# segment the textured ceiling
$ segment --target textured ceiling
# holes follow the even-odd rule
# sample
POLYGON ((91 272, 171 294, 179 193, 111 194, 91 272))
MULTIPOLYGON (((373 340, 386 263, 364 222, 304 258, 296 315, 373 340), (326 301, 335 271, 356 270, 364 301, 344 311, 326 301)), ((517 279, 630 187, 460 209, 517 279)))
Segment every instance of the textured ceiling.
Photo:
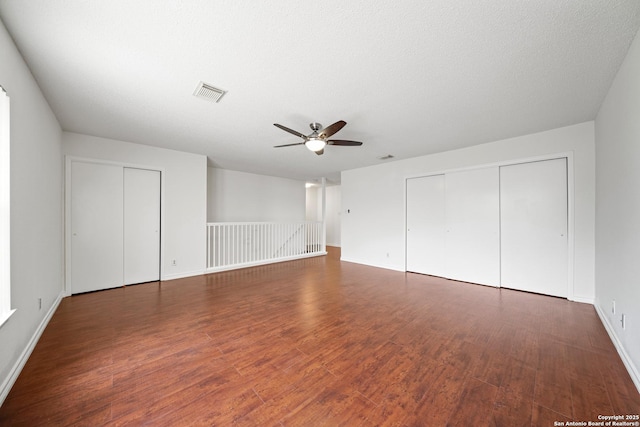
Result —
POLYGON ((24 57, 64 130, 207 155, 211 164, 222 168, 306 180, 323 177, 338 181, 340 171, 380 163, 377 157, 391 153, 398 159, 438 152, 593 120, 640 24, 640 0, 504 0, 464 1, 438 0, 330 0, 302 1, 199 0, 0 0, 0 16, 24 57), (312 120, 327 125, 341 119, 349 123, 334 138, 364 141, 363 147, 327 147, 323 156, 316 156, 302 146, 274 149, 273 145, 299 142, 296 137, 272 126, 275 122, 308 134, 312 120), (191 95, 201 80, 228 91, 220 103, 206 102, 191 95))

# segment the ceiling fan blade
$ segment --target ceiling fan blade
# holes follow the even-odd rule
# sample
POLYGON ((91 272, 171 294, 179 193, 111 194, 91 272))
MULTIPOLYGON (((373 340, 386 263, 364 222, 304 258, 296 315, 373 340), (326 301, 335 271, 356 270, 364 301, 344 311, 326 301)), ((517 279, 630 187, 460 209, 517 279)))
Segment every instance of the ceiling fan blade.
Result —
POLYGON ((274 148, 286 147, 290 146, 303 145, 306 143, 304 142, 299 142, 301 143, 296 143, 286 144, 274 146, 274 148))
POLYGON ((360 146, 363 144, 362 142, 346 140, 328 140, 326 145, 346 146, 360 146))
POLYGON ((325 139, 331 136, 336 133, 340 130, 347 124, 345 121, 341 120, 319 131, 318 136, 323 139, 325 139))
POLYGON ((324 149, 317 151, 315 151, 315 154, 320 155, 322 155, 324 153, 324 149))
POLYGON ((291 129, 279 124, 275 123, 273 125, 287 132, 297 136, 306 140, 307 138, 307 136, 301 133, 291 129))

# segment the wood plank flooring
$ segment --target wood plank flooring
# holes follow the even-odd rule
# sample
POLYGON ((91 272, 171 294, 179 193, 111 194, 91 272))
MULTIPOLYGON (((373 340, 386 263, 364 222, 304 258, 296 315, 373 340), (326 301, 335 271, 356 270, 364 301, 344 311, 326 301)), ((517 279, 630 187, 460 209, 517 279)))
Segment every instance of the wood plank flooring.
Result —
POLYGON ((152 283, 64 298, 0 411, 0 426, 130 425, 179 426, 551 426, 560 421, 597 421, 597 415, 640 414, 640 397, 592 306, 555 298, 385 270, 339 261, 339 250, 333 248, 327 256, 159 283, 152 283))

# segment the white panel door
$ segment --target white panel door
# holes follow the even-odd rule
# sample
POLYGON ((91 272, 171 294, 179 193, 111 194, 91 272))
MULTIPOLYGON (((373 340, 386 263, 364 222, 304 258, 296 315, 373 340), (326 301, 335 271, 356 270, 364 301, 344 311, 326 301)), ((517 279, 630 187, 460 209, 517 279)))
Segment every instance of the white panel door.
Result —
POLYGON ((124 284, 126 285, 159 280, 160 274, 160 172, 151 170, 124 168, 124 284))
POLYGON ((449 173, 445 174, 446 202, 446 253, 448 278, 492 286, 500 286, 500 240, 499 193, 499 171, 497 167, 449 173))
POLYGON ((444 174, 425 177, 407 179, 406 219, 407 223, 407 244, 406 267, 408 271, 439 276, 446 276, 445 248, 445 213, 444 174))
POLYGON ((73 161, 71 165, 71 199, 70 204, 71 226, 70 253, 71 251, 70 272, 71 293, 78 293, 123 286, 123 178, 122 167, 110 165, 73 161))
POLYGON ((567 170, 565 158, 500 167, 501 225, 501 282, 503 287, 562 297, 567 297, 568 279, 567 170))

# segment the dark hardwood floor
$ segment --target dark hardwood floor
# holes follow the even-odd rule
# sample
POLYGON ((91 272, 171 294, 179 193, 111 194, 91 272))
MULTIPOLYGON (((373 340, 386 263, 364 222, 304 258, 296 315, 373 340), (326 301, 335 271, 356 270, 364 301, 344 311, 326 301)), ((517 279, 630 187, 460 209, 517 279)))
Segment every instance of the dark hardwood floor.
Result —
POLYGON ((159 283, 151 283, 64 298, 0 411, 0 426, 131 425, 174 426, 440 426, 553 426, 555 421, 598 421, 598 415, 640 414, 640 397, 592 306, 554 298, 339 262, 339 251, 333 248, 328 256, 159 283))

